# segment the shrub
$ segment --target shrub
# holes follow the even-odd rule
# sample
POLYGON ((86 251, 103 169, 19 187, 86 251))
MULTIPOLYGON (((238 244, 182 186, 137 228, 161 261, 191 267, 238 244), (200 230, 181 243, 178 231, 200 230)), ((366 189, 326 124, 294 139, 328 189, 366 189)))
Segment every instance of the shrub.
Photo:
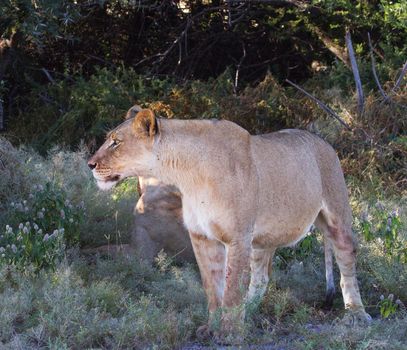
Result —
POLYGON ((25 267, 31 264, 38 270, 44 267, 51 267, 55 268, 56 263, 63 255, 65 245, 70 247, 79 243, 79 223, 82 221, 84 213, 84 207, 71 205, 64 192, 51 183, 47 183, 44 187, 35 185, 27 200, 23 200, 16 203, 11 202, 9 206, 15 210, 14 215, 10 220, 11 225, 6 225, 5 230, 0 237, 0 263, 17 265, 21 267, 25 267), (17 228, 13 228, 15 222, 20 222, 17 228))
POLYGON ((85 213, 85 209, 83 200, 79 205, 73 205, 67 197, 65 191, 59 188, 54 183, 46 182, 45 187, 41 185, 33 186, 33 192, 29 195, 28 199, 15 203, 13 202, 9 205, 15 209, 14 220, 21 222, 33 220, 38 224, 35 225, 44 232, 53 232, 53 230, 63 230, 66 243, 70 247, 79 243, 79 225, 83 220, 85 213))
MULTIPOLYGON (((114 190, 106 192, 98 190, 92 175, 87 166, 86 161, 88 154, 84 147, 75 152, 59 148, 55 148, 49 151, 46 157, 42 157, 35 151, 22 147, 13 147, 5 138, 0 138, 0 171, 2 175, 0 179, 0 230, 4 230, 5 225, 16 227, 21 222, 35 222, 40 226, 36 217, 39 210, 45 208, 52 218, 46 220, 53 221, 52 230, 56 230, 60 220, 66 230, 69 225, 69 230, 65 232, 70 246, 79 240, 81 245, 98 245, 107 244, 105 236, 111 236, 111 242, 118 244, 128 242, 133 219, 132 211, 137 198, 136 185, 138 179, 128 179, 117 186, 114 190), (24 206, 24 200, 30 203, 30 212, 28 216, 10 205, 13 201, 16 207, 24 206), (67 219, 63 222, 60 216, 62 209, 67 219), (36 200, 37 212, 31 207, 36 200), (79 225, 68 222, 73 214, 73 220, 79 225), (46 189, 49 182, 49 190, 46 189)), ((45 228, 44 233, 52 233, 51 228, 45 228)), ((50 226, 51 222, 46 223, 50 226)))
POLYGON ((63 255, 65 246, 63 237, 64 229, 55 230, 50 234, 43 234, 43 230, 38 228, 38 226, 35 222, 32 227, 29 221, 25 225, 21 223, 15 233, 12 227, 7 225, 4 233, 0 237, 0 265, 15 265, 22 268, 32 265, 37 271, 45 267, 50 267, 55 268, 57 262, 63 255))
POLYGON ((94 145, 103 139, 106 131, 110 129, 122 120, 126 112, 135 102, 144 103, 161 98, 170 92, 170 83, 165 79, 150 79, 137 74, 134 70, 119 67, 113 70, 103 69, 97 69, 95 74, 87 80, 79 75, 60 80, 56 84, 43 86, 34 86, 27 99, 30 106, 30 113, 23 113, 11 121, 10 128, 15 131, 19 139, 25 143, 30 143, 43 154, 56 145, 77 148, 83 139, 89 144, 94 145))
POLYGON ((393 294, 389 294, 387 298, 386 298, 382 295, 381 294, 380 301, 378 304, 380 311, 380 313, 383 318, 387 318, 395 314, 398 308, 398 305, 402 304, 400 300, 398 300, 394 301, 394 296, 393 294))
POLYGON ((379 202, 372 208, 369 209, 369 215, 367 211, 363 212, 362 216, 359 221, 359 228, 364 238, 367 242, 376 241, 383 247, 383 252, 388 255, 403 263, 407 263, 407 245, 404 237, 401 237, 399 233, 402 226, 398 211, 394 210, 390 212, 379 202))
POLYGON ((106 131, 121 122, 128 108, 136 103, 153 109, 158 115, 168 117, 200 119, 219 118, 233 121, 254 133, 258 133, 298 124, 299 120, 296 116, 299 106, 287 96, 283 88, 273 76, 269 75, 255 87, 247 87, 239 95, 233 93, 233 81, 231 71, 227 70, 217 78, 206 81, 189 81, 178 83, 166 78, 152 78, 138 74, 130 68, 119 67, 113 70, 99 69, 87 80, 78 75, 49 86, 35 86, 27 97, 27 102, 30 106, 30 113, 22 113, 10 123, 11 134, 22 142, 31 145, 43 155, 55 145, 63 145, 70 148, 77 148, 83 139, 92 149, 103 140, 106 131))

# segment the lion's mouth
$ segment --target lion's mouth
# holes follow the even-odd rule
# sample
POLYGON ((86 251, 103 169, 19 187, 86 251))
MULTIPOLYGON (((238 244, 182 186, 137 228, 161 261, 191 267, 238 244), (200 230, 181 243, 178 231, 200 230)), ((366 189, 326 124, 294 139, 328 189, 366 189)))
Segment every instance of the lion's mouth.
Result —
POLYGON ((120 179, 120 175, 115 174, 117 175, 100 176, 99 174, 95 174, 94 176, 97 181, 106 182, 118 182, 120 179))
POLYGON ((104 189, 109 189, 115 185, 116 183, 120 181, 121 177, 120 175, 116 174, 103 175, 96 172, 94 172, 94 176, 96 180, 99 187, 99 188, 104 189))
POLYGON ((120 175, 110 175, 104 178, 105 183, 106 182, 116 182, 120 180, 120 175))

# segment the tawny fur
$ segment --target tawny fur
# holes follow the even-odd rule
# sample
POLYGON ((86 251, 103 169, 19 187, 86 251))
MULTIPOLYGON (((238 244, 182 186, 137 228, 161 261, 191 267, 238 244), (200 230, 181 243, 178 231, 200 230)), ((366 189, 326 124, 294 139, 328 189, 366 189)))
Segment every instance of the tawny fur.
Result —
MULTIPOLYGON (((286 130, 265 135, 253 136, 236 124, 226 121, 156 119, 152 111, 143 109, 134 119, 130 119, 115 129, 89 163, 100 186, 105 189, 123 178, 136 175, 158 178, 165 183, 174 185, 182 192, 183 215, 184 222, 190 233, 193 247, 207 295, 211 322, 215 309, 222 307, 222 328, 224 332, 232 330, 236 321, 235 309, 249 298, 263 294, 269 278, 269 263, 276 248, 291 245, 301 239, 313 223, 320 228, 327 243, 327 252, 332 247, 341 272, 341 285, 345 307, 357 313, 360 318, 369 319, 362 304, 355 273, 355 246, 351 228, 352 217, 345 182, 338 158, 332 147, 318 137, 301 130, 286 130)), ((242 319, 244 313, 240 312, 238 319, 242 319)))

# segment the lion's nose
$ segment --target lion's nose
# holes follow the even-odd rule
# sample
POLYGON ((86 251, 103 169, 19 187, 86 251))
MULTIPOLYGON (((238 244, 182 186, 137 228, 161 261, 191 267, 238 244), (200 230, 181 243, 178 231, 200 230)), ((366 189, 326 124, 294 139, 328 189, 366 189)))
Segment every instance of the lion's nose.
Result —
POLYGON ((96 162, 91 159, 92 160, 89 160, 87 164, 88 164, 88 166, 92 171, 95 167, 96 169, 97 164, 96 162))

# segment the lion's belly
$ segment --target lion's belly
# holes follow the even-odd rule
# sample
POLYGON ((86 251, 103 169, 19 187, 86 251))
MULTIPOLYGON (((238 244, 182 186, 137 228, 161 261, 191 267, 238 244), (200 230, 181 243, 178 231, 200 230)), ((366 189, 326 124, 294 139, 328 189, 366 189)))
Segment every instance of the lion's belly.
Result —
POLYGON ((253 232, 253 244, 268 247, 279 247, 292 245, 299 241, 309 230, 315 221, 323 205, 323 201, 320 184, 307 184, 305 178, 302 183, 293 183, 277 188, 271 189, 262 193, 253 232), (290 189, 291 185, 295 190, 290 189))
MULTIPOLYGON (((284 144, 275 142, 264 137, 256 138, 253 147, 258 149, 253 153, 258 167, 263 170, 258 172, 259 189, 257 213, 253 236, 253 244, 259 246, 280 247, 295 244, 307 233, 321 210, 323 202, 321 174, 313 147, 303 143, 294 144, 289 147, 284 144)), ((295 137, 292 142, 297 142, 295 137)))
POLYGON ((302 215, 299 213, 296 215, 289 215, 279 218, 270 213, 269 217, 259 221, 255 224, 252 243, 255 248, 272 248, 290 246, 294 245, 302 239, 310 230, 321 208, 319 205, 312 209, 302 215))

